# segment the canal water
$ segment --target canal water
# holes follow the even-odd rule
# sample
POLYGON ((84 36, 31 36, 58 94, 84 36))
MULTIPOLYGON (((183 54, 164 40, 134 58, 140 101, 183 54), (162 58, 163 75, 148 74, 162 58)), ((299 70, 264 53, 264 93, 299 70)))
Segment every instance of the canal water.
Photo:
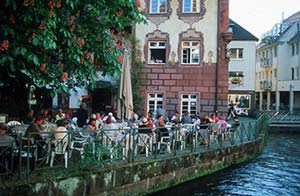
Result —
POLYGON ((237 165, 208 176, 202 177, 198 179, 184 183, 175 187, 152 194, 152 196, 161 196, 178 195, 183 196, 187 195, 196 196, 209 195, 213 196, 226 195, 273 196, 279 196, 283 195, 290 196, 300 196, 300 132, 296 133, 273 133, 268 136, 266 145, 262 153, 252 160, 242 164, 237 165))

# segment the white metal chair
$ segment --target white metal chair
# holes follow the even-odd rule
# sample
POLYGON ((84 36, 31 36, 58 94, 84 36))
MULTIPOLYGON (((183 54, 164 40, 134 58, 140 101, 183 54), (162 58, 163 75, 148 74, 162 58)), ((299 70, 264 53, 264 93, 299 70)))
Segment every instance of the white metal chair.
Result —
POLYGON ((52 141, 52 145, 54 145, 54 148, 52 149, 51 156, 50 167, 53 167, 53 165, 55 157, 56 154, 63 155, 64 155, 64 164, 66 169, 68 165, 68 150, 67 152, 68 141, 63 139, 61 140, 54 140, 52 141))
MULTIPOLYGON (((151 136, 147 134, 141 134, 143 133, 139 134, 138 133, 137 148, 139 148, 140 147, 145 149, 145 152, 147 158, 149 154, 149 151, 152 151, 152 140, 151 136)), ((137 152, 136 153, 137 155, 137 152)))
POLYGON ((10 126, 8 127, 13 126, 18 126, 22 125, 22 123, 18 121, 9 121, 7 124, 7 126, 10 126))

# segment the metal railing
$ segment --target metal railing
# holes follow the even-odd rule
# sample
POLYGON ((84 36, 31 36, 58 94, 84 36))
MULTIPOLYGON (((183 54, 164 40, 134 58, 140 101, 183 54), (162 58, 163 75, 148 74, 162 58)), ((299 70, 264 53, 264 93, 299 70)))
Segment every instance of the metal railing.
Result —
POLYGON ((104 129, 93 131, 84 131, 80 129, 72 131, 64 132, 65 136, 59 140, 54 138, 55 132, 51 131, 42 133, 43 139, 39 140, 32 139, 31 136, 38 133, 30 133, 29 138, 25 138, 21 135, 16 135, 16 142, 5 149, 1 148, 0 155, 7 154, 3 165, 3 158, 0 164, 1 171, 0 176, 11 176, 20 179, 27 178, 33 175, 40 175, 44 172, 55 172, 60 171, 61 176, 64 171, 75 171, 79 168, 100 167, 105 167, 111 164, 124 164, 138 161, 156 159, 181 155, 193 152, 200 152, 244 143, 252 141, 257 138, 263 128, 262 123, 265 119, 262 118, 256 121, 236 123, 230 128, 226 128, 220 124, 216 123, 207 126, 190 124, 179 126, 157 127, 153 129, 145 128, 132 129, 127 127, 121 127, 118 129, 104 129), (7 161, 11 164, 8 169, 7 161), (48 169, 56 168, 52 170, 48 169))

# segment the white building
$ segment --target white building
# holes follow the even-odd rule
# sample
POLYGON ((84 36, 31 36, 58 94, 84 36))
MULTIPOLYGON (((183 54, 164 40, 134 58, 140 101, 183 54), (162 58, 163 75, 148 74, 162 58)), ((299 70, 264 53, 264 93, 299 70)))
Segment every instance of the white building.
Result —
POLYGON ((230 20, 230 26, 233 31, 233 38, 229 45, 230 49, 229 75, 229 80, 228 78, 229 86, 228 103, 232 102, 237 104, 237 109, 238 113, 245 114, 251 113, 255 106, 255 72, 256 44, 259 38, 257 38, 238 24, 232 20, 230 20))
POLYGON ((262 40, 257 49, 256 78, 257 105, 260 111, 269 110, 279 111, 282 110, 288 110, 292 112, 296 109, 300 109, 300 65, 299 45, 300 39, 300 12, 297 12, 285 20, 278 24, 274 25, 271 31, 268 32, 263 35, 262 40))

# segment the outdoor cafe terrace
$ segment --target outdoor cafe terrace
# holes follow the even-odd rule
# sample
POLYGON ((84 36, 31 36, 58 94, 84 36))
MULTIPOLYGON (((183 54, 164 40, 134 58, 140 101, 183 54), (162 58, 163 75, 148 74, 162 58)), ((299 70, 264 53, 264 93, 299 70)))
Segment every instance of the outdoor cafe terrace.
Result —
POLYGON ((80 169, 84 170, 97 167, 102 168, 117 164, 126 164, 140 161, 170 157, 193 152, 199 152, 245 143, 252 141, 258 137, 260 128, 263 124, 262 119, 255 121, 240 122, 239 126, 233 127, 226 129, 218 123, 212 123, 205 127, 198 125, 190 124, 186 124, 179 126, 166 126, 169 132, 168 136, 162 135, 159 127, 154 128, 150 134, 140 133, 143 128, 129 128, 126 123, 118 123, 118 129, 113 130, 108 127, 94 131, 84 131, 78 128, 68 132, 63 139, 55 140, 53 136, 55 133, 55 124, 49 124, 45 126, 46 132, 41 133, 43 140, 35 140, 30 137, 25 138, 24 133, 26 129, 26 125, 15 125, 10 127, 11 133, 15 138, 15 142, 0 150, 1 161, 0 166, 1 171, 0 176, 0 180, 9 178, 19 180, 29 179, 34 177, 51 176, 59 177, 72 172, 77 173, 80 169))

